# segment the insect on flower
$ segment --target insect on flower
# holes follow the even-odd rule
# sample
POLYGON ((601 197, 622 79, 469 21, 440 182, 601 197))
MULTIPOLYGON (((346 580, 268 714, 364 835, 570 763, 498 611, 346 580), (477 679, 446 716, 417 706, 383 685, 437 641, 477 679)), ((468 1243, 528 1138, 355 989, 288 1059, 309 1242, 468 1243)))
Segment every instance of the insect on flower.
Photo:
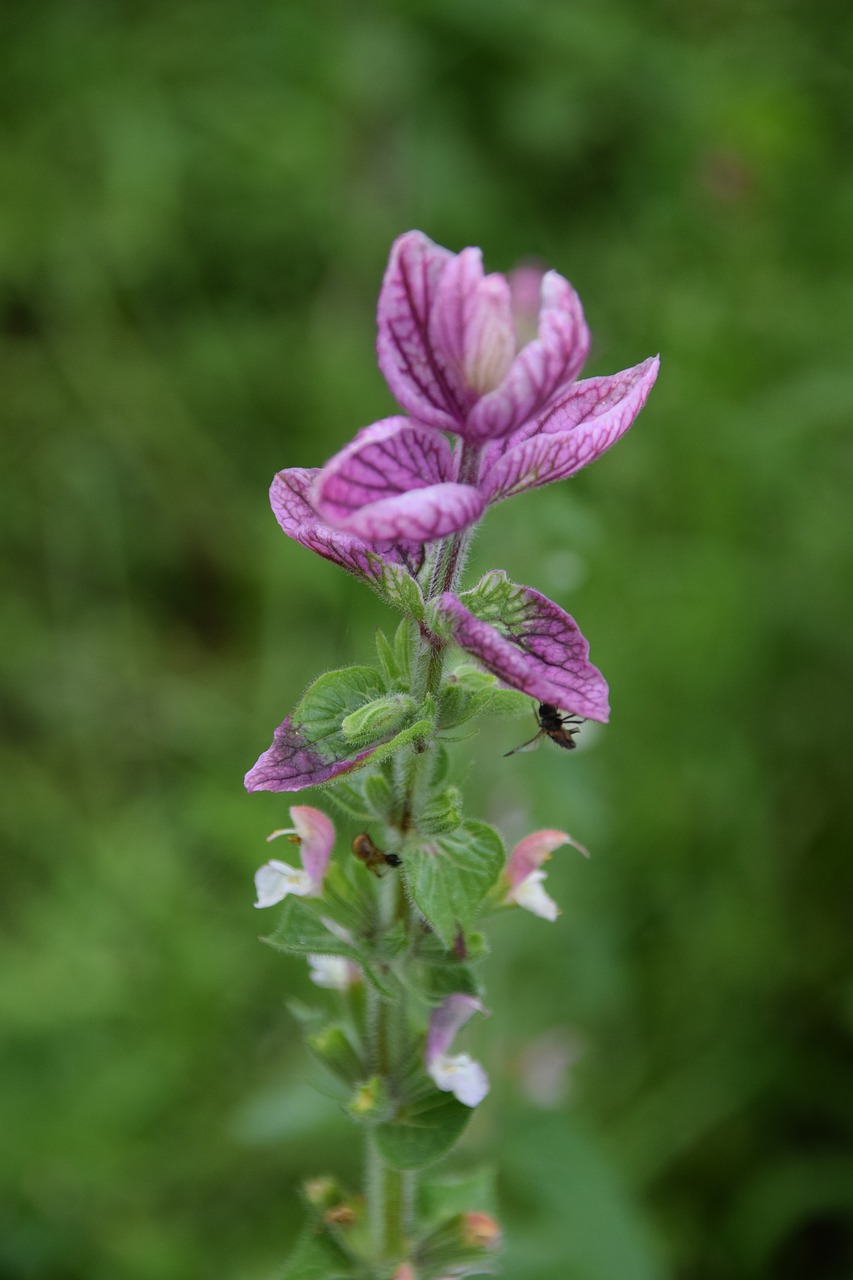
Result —
POLYGON ((402 860, 397 854, 384 852, 375 845, 368 834, 364 832, 355 836, 352 843, 352 852, 376 877, 381 877, 384 873, 384 869, 388 867, 396 868, 402 865, 402 860))
POLYGON ((566 749, 574 749, 576 745, 574 738, 584 720, 572 713, 562 713, 551 703, 539 703, 536 715, 539 731, 529 740, 505 754, 506 757, 531 747, 543 736, 547 736, 560 747, 566 749))

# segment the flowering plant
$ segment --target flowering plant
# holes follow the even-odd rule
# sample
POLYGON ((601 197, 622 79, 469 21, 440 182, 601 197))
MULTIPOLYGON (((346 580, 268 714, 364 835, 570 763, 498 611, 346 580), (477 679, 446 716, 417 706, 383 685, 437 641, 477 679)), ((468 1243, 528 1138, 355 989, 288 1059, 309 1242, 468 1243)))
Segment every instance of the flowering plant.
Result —
POLYGON ((377 663, 329 672, 312 683, 245 778, 247 789, 294 792, 324 784, 355 833, 351 856, 332 857, 337 833, 329 816, 310 806, 291 807, 292 827, 275 833, 298 845, 302 868, 272 859, 256 873, 257 908, 284 903, 270 945, 308 960, 314 982, 337 992, 337 1015, 309 1035, 309 1049, 339 1083, 344 1108, 366 1135, 368 1176, 364 1197, 350 1195, 328 1178, 307 1183, 308 1226, 286 1273, 290 1280, 321 1276, 436 1280, 483 1271, 501 1236, 482 1191, 441 1198, 441 1211, 417 1213, 413 1185, 418 1172, 447 1153, 490 1088, 487 1073, 468 1053, 449 1053, 456 1035, 475 1012, 486 1013, 478 965, 487 948, 478 924, 487 913, 517 905, 553 922, 559 909, 544 889, 542 863, 562 844, 584 849, 562 830, 537 830, 520 841, 507 858, 497 830, 465 815, 445 749, 449 733, 480 715, 512 713, 536 699, 543 731, 571 747, 579 718, 608 721, 608 688, 573 617, 534 588, 514 583, 496 569, 465 590, 460 582, 469 538, 488 506, 532 488, 567 478, 607 450, 635 420, 658 374, 656 357, 614 375, 577 380, 591 344, 579 298, 556 272, 485 275, 477 248, 453 254, 414 230, 394 244, 378 300, 378 364, 404 413, 367 426, 321 469, 284 469, 272 481, 271 508, 286 535, 361 579, 403 615, 393 639, 377 634, 377 663))

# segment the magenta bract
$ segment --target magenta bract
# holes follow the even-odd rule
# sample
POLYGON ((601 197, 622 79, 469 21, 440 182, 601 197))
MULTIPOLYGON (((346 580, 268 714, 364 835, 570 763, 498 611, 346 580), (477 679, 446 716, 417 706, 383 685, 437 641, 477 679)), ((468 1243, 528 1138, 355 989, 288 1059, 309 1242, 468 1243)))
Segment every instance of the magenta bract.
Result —
POLYGON ((322 754, 317 745, 302 736, 289 716, 275 729, 273 742, 244 777, 244 785, 249 792, 262 790, 273 791, 296 791, 322 784, 356 769, 377 750, 378 743, 358 753, 322 754))
POLYGON ((505 440, 493 443, 486 451, 480 488, 486 502, 492 503, 536 487, 567 478, 598 458, 617 441, 631 425, 641 410, 657 376, 659 361, 656 357, 619 373, 575 383, 540 419, 525 426, 505 440))
POLYGON ((319 468, 291 468, 280 472, 275 476, 270 489, 270 501, 274 515, 284 532, 302 545, 373 585, 380 579, 383 564, 398 565, 411 574, 417 573, 423 562, 423 546, 421 541, 408 543, 398 540, 368 541, 349 532, 334 528, 324 521, 310 501, 311 490, 319 473, 319 468))
POLYGON ((317 511, 329 524, 374 544, 403 541, 422 544, 449 535, 478 521, 486 503, 476 488, 455 482, 458 460, 443 434, 403 417, 391 417, 366 428, 322 469, 313 485, 310 498, 317 511))
POLYGON ((438 602, 436 611, 456 642, 508 685, 528 694, 534 698, 585 718, 605 723, 609 718, 608 686, 600 671, 589 661, 589 646, 573 618, 545 596, 531 588, 517 586, 515 590, 515 605, 510 629, 505 626, 503 630, 478 618, 452 593, 445 593, 438 602))

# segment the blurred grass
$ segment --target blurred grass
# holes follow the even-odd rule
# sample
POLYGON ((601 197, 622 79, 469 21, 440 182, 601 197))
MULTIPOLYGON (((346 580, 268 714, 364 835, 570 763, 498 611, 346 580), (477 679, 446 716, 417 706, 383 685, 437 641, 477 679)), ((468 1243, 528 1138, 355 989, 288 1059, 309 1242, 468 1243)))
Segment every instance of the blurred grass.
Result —
MULTIPOLYGON (((534 252, 570 276, 584 298, 596 342, 590 372, 614 371, 661 349, 662 379, 638 425, 614 453, 575 480, 498 508, 480 535, 472 569, 501 565, 575 612, 613 689, 614 723, 569 760, 545 749, 498 768, 490 736, 471 771, 469 802, 515 838, 532 824, 564 826, 595 851, 589 865, 561 854, 551 875, 565 912, 556 930, 527 917, 499 922, 489 969, 491 1018, 479 1038, 496 1086, 459 1161, 498 1156, 510 1248, 506 1273, 538 1280, 844 1279, 853 1273, 853 983, 850 936, 851 440, 851 17, 840 0, 675 5, 457 0, 361 5, 179 0, 141 5, 45 0, 0 15, 0 366, 2 413, 4 879, 0 944, 0 1276, 16 1280, 137 1280, 272 1276, 296 1227, 299 1178, 330 1167, 358 1177, 349 1131, 332 1103, 309 1091, 299 1037, 282 1001, 307 989, 304 973, 257 945, 250 878, 287 798, 243 795, 240 777, 309 679, 325 667, 366 658, 383 609, 345 578, 281 538, 266 507, 266 485, 280 466, 318 464, 392 403, 373 362, 375 296, 391 238, 413 225, 453 248, 479 243, 496 270, 534 252), (545 1032, 572 1043, 569 1096, 544 1116, 530 1099, 530 1053, 547 1059, 545 1032)), ((504 725, 497 748, 518 741, 519 725, 504 725)))

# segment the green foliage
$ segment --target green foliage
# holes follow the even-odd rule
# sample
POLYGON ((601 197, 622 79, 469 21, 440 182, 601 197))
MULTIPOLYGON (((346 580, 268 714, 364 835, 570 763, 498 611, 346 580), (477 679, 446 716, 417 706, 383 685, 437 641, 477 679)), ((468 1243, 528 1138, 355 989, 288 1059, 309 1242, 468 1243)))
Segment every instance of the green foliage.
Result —
POLYGON ((439 1221, 456 1214, 468 1212, 481 1212, 495 1216, 499 1213, 496 1183, 496 1169, 492 1166, 483 1166, 465 1173, 424 1179, 419 1188, 419 1207, 424 1222, 439 1221))
MULTIPOLYGON (((370 667, 355 666, 325 673, 311 684, 295 709, 293 716, 309 741, 322 744, 343 734, 344 738, 351 739, 343 727, 348 718, 368 708, 384 694, 383 684, 377 672, 370 667)), ((375 736, 381 737, 386 730, 379 727, 375 736)))
POLYGON ((391 1166, 400 1170, 418 1170, 434 1164, 457 1142, 471 1117, 471 1109, 447 1094, 433 1090, 399 1110, 392 1123, 376 1127, 376 1140, 381 1153, 391 1166))
MULTIPOLYGON (((287 954, 303 956, 318 955, 335 955, 347 958, 360 965, 366 977, 383 997, 394 998, 397 986, 388 974, 386 961, 392 959, 398 942, 394 935, 384 935, 378 949, 368 948, 357 940, 350 941, 330 931, 322 922, 321 912, 329 909, 326 901, 321 909, 314 901, 291 896, 285 900, 277 926, 273 933, 262 940, 272 947, 287 954)), ((347 909, 328 912, 341 924, 341 917, 348 922, 342 928, 357 927, 363 923, 363 918, 353 916, 347 909)))
POLYGON ((448 948, 452 948, 458 936, 468 931, 484 898, 497 880, 505 861, 503 844, 497 831, 484 822, 467 820, 454 829, 428 840, 407 842, 404 859, 406 882, 414 902, 448 948))
POLYGON ((306 1042, 308 1049, 323 1067, 346 1084, 353 1085, 364 1077, 365 1071, 364 1063, 346 1031, 341 1025, 330 1024, 307 1037, 306 1042))

